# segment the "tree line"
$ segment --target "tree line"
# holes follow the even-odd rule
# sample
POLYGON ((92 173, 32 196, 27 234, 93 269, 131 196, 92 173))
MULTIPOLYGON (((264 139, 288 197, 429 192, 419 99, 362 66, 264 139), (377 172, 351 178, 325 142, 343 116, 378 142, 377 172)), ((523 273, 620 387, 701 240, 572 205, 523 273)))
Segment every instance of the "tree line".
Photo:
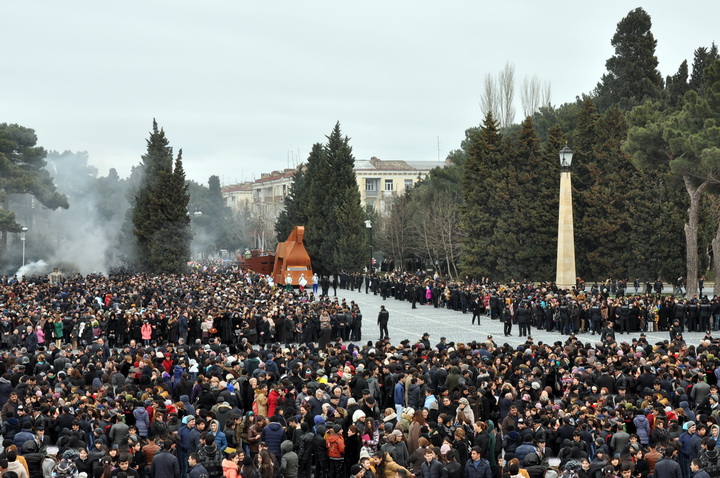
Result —
POLYGON ((506 107, 513 93, 513 66, 508 64, 495 81, 489 78, 482 93, 483 124, 468 129, 459 149, 448 154, 449 167, 433 170, 423 182, 396 201, 382 228, 383 252, 399 265, 408 254, 418 254, 429 266, 457 276, 490 277, 496 280, 554 280, 556 251, 559 178, 558 151, 567 144, 574 150, 573 189, 577 270, 580 277, 598 281, 608 277, 674 278, 687 275, 689 291, 696 290, 698 276, 704 275, 712 257, 720 265, 720 254, 712 254, 713 246, 720 247, 720 201, 715 193, 720 165, 720 64, 716 45, 695 50, 691 74, 685 60, 676 73, 664 79, 659 71, 649 13, 638 7, 621 20, 611 41, 616 53, 606 62, 607 71, 593 91, 558 107, 540 103, 520 124, 511 124, 514 112, 506 107), (442 240, 439 228, 433 228, 434 239, 422 234, 422 224, 433 220, 434 200, 444 203, 440 215, 457 218, 451 242, 442 240))
POLYGON ((218 175, 209 176, 207 186, 185 178, 181 149, 175 156, 163 129, 154 121, 146 144, 146 151, 127 178, 121 178, 113 167, 106 176, 99 176, 97 168, 89 164, 87 152, 47 151, 37 144, 37 137, 32 129, 14 124, 0 124, 0 260, 0 267, 11 273, 19 268, 20 259, 17 247, 7 248, 11 238, 18 242, 22 227, 29 227, 32 240, 27 241, 29 258, 42 258, 68 272, 106 271, 114 267, 126 267, 137 271, 178 273, 186 270, 187 262, 193 257, 222 249, 234 250, 251 244, 249 210, 234 214, 225 204, 218 175), (34 207, 31 201, 38 201, 43 207, 34 207))

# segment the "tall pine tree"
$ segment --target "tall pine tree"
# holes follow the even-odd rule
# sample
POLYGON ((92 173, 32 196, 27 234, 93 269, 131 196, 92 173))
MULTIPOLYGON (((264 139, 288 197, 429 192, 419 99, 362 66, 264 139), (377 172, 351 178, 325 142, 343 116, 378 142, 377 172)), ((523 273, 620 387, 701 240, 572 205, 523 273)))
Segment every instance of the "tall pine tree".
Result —
POLYGON ((353 271, 361 270, 367 263, 369 255, 368 236, 364 226, 365 214, 360 204, 360 196, 354 171, 354 159, 348 137, 342 135, 338 122, 324 144, 317 143, 313 146, 303 170, 296 173, 290 195, 285 199, 285 208, 276 225, 277 240, 284 240, 293 227, 299 225, 305 225, 305 246, 311 258, 314 271, 324 275, 335 274, 342 270, 353 271))
POLYGON ((168 273, 175 274, 185 272, 189 255, 189 249, 191 237, 189 216, 187 207, 189 200, 182 161, 182 149, 178 154, 173 168, 173 152, 163 130, 158 128, 157 122, 153 119, 153 129, 147 141, 147 152, 142 157, 141 169, 142 177, 132 210, 133 230, 136 242, 135 267, 139 270, 152 273, 168 273))
POLYGON ((657 68, 658 61, 655 55, 656 41, 651 31, 652 22, 649 14, 641 8, 636 8, 619 22, 611 43, 615 50, 615 55, 606 61, 607 72, 602 78, 595 91, 598 106, 602 111, 613 105, 617 105, 626 110, 641 103, 646 99, 656 99, 661 97, 663 86, 662 76, 657 68))
POLYGON ((497 201, 496 192, 501 175, 499 171, 502 163, 502 155, 503 141, 498 129, 498 122, 493 118, 492 113, 487 113, 481 128, 468 130, 467 147, 467 156, 462 184, 463 195, 465 202, 462 210, 463 244, 463 252, 461 267, 463 273, 475 277, 491 276, 496 270, 496 260, 489 252, 493 239, 492 235, 497 224, 501 205, 497 201))

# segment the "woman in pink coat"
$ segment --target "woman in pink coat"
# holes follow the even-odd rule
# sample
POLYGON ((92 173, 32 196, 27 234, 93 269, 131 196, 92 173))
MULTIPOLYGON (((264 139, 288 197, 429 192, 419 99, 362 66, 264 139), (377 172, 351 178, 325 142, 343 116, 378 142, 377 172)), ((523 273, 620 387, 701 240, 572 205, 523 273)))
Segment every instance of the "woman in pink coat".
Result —
POLYGON ((152 337, 153 327, 148 320, 143 322, 141 329, 141 337, 146 347, 150 345, 150 341, 152 337))

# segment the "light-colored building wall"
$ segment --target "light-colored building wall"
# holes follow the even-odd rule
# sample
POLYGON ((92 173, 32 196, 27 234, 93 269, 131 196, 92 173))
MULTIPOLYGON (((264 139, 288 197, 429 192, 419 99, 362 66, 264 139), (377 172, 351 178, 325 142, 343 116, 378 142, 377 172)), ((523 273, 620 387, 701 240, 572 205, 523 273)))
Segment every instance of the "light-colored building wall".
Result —
POLYGON ((248 181, 244 183, 229 185, 222 188, 222 194, 227 207, 231 208, 233 212, 237 212, 251 206, 253 197, 252 187, 253 183, 248 181))
POLYGON ((430 170, 436 167, 445 167, 446 163, 442 161, 415 161, 383 160, 373 157, 369 160, 355 160, 355 173, 363 207, 370 207, 382 215, 389 211, 389 206, 394 198, 405 193, 409 189, 413 187, 416 183, 426 177, 430 170))

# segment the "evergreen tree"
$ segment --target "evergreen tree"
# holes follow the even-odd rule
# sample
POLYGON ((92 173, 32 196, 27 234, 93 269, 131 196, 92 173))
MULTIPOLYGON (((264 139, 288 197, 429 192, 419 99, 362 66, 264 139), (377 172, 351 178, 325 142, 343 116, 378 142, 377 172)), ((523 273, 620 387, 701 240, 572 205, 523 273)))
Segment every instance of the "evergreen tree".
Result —
POLYGON ((524 270, 527 264, 516 257, 520 251, 527 252, 524 237, 524 209, 521 196, 520 165, 510 137, 503 136, 499 153, 499 160, 494 171, 495 181, 493 196, 489 203, 494 211, 496 222, 492 230, 487 251, 487 255, 491 257, 494 264, 491 275, 501 280, 520 280, 525 277, 524 270))
POLYGON ((322 143, 316 143, 312 148, 307 165, 307 186, 308 191, 305 203, 308 219, 305 225, 305 245, 312 261, 313 270, 323 275, 331 274, 333 270, 333 252, 330 244, 326 244, 325 231, 326 224, 330 219, 330 211, 333 205, 332 198, 334 187, 329 181, 330 171, 322 143))
POLYGON ((683 97, 689 88, 688 79, 688 67, 687 60, 684 60, 681 64, 676 74, 672 76, 668 76, 666 82, 666 89, 668 96, 668 101, 671 106, 675 107, 679 105, 683 97))
POLYGON ((364 225, 366 217, 360 203, 360 194, 358 188, 354 186, 339 192, 339 202, 335 207, 336 227, 339 233, 337 241, 335 245, 333 257, 334 265, 337 271, 358 271, 368 267, 370 251, 368 234, 364 225))
POLYGON ((716 60, 720 58, 718 51, 717 45, 713 42, 710 48, 700 47, 695 50, 691 76, 689 83, 689 88, 699 92, 705 86, 704 75, 705 69, 709 66, 713 64, 716 60))
POLYGON ((523 124, 518 140, 518 159, 521 169, 519 183, 523 186, 520 192, 521 200, 521 210, 520 225, 524 238, 524 247, 518 254, 518 261, 527 264, 522 274, 530 280, 554 281, 557 244, 557 221, 559 181, 560 174, 558 153, 566 143, 565 136, 559 127, 551 128, 548 133, 548 139, 541 149, 532 119, 528 117, 523 124))
POLYGON ((14 212, 9 209, 9 194, 30 194, 45 207, 54 210, 60 208, 68 209, 69 205, 66 197, 56 191, 56 186, 46 167, 46 151, 41 147, 37 146, 37 137, 34 130, 15 124, 0 123, 0 232, 2 236, 0 240, 0 256, 5 257, 8 232, 20 232, 21 226, 17 221, 14 212))
POLYGON ((696 290, 700 263, 699 256, 699 239, 701 228, 702 196, 715 186, 720 175, 720 92, 720 59, 716 61, 704 71, 705 88, 701 89, 702 95, 693 89, 686 94, 682 109, 670 110, 657 103, 649 103, 635 108, 630 116, 631 126, 625 147, 639 166, 644 169, 654 171, 668 168, 681 179, 688 196, 688 207, 685 228, 687 280, 687 289, 689 294, 696 290))
POLYGON ((489 276, 496 271, 496 261, 488 252, 492 243, 494 230, 497 224, 500 206, 495 195, 500 177, 499 171, 502 161, 501 153, 503 145, 502 137, 498 130, 498 124, 491 113, 487 113, 481 128, 468 130, 465 167, 462 182, 464 205, 462 210, 463 248, 461 267, 463 273, 475 277, 489 276))
POLYGON ((656 41, 651 31, 652 22, 649 14, 641 8, 636 8, 619 22, 611 43, 615 50, 615 55, 606 61, 607 74, 604 74, 595 91, 598 107, 602 110, 606 109, 613 105, 617 105, 624 109, 629 109, 641 103, 646 99, 656 99, 661 97, 663 85, 662 77, 657 68, 658 61, 655 55, 656 41))
MULTIPOLYGON (((364 265, 369 254, 368 238, 364 226, 364 215, 361 205, 354 168, 355 159, 347 136, 342 137, 339 121, 329 136, 323 150, 326 166, 331 173, 323 181, 326 186, 327 215, 323 230, 323 239, 319 250, 326 261, 330 261, 331 267, 325 271, 335 273, 343 270, 359 270, 364 265)), ((322 196, 312 198, 322 200, 322 196)))
POLYGON ((293 228, 298 225, 306 225, 308 220, 307 215, 307 206, 305 199, 308 193, 308 177, 303 164, 295 170, 293 177, 293 181, 291 186, 289 192, 284 199, 284 208, 279 214, 275 224, 275 230, 278 242, 282 242, 286 240, 293 228))
POLYGON ((158 128, 157 122, 153 119, 153 130, 147 142, 147 152, 142 157, 142 179, 136 195, 132 213, 133 230, 136 241, 135 267, 139 270, 154 273, 181 273, 185 271, 189 255, 189 248, 191 237, 188 210, 189 197, 182 161, 182 149, 178 153, 173 169, 173 153, 163 130, 158 128))
POLYGON ((360 204, 360 197, 354 171, 354 159, 348 137, 342 137, 339 121, 329 136, 325 145, 314 144, 304 170, 296 173, 291 191, 285 201, 285 210, 275 225, 279 240, 285 240, 294 226, 305 225, 305 246, 311 258, 314 271, 322 275, 335 274, 342 270, 357 271, 364 267, 369 256, 369 244, 364 225, 365 214, 360 204))

